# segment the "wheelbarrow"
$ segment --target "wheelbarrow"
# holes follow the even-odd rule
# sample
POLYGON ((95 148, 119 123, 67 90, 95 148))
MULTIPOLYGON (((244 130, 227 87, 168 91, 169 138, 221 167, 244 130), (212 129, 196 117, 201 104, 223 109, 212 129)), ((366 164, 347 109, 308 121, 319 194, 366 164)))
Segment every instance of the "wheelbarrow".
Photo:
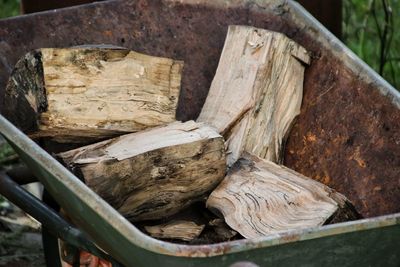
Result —
MULTIPOLYGON (((347 196, 365 219, 307 229, 290 231, 257 239, 246 239, 210 245, 190 245, 175 244, 154 239, 142 233, 39 146, 7 121, 4 117, 0 117, 0 132, 15 149, 29 168, 76 224, 77 228, 65 225, 63 220, 46 209, 41 202, 27 195, 5 175, 1 175, 1 192, 26 210, 43 219, 42 223, 58 236, 79 247, 104 256, 123 266, 228 266, 239 262, 261 266, 400 266, 400 94, 361 60, 294 1, 272 0, 233 1, 217 0, 142 0, 132 1, 114 0, 23 16, 0 21, 0 95, 4 95, 4 86, 16 60, 30 50, 41 47, 64 47, 85 44, 104 43, 127 47, 138 52, 184 60, 182 88, 177 115, 179 120, 196 119, 203 104, 218 63, 228 25, 235 24, 250 25, 284 33, 311 52, 312 62, 305 72, 304 95, 301 113, 291 132, 285 150, 285 165, 303 174, 326 184, 347 196)), ((56 144, 46 144, 49 152, 61 149, 56 144)))

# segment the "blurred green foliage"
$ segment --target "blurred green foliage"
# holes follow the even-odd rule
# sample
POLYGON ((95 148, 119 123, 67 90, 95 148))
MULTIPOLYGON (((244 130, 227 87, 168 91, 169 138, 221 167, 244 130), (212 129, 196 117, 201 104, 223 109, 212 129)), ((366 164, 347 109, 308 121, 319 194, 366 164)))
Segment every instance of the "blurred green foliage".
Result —
POLYGON ((14 158, 16 154, 12 148, 6 141, 0 140, 0 167, 4 163, 11 158, 14 158))
POLYGON ((20 2, 19 0, 0 0, 0 18, 15 16, 19 14, 20 2))
POLYGON ((343 40, 348 46, 351 49, 395 87, 400 90, 400 18, 398 15, 400 11, 400 0, 344 0, 343 3, 344 8, 343 13, 343 40))

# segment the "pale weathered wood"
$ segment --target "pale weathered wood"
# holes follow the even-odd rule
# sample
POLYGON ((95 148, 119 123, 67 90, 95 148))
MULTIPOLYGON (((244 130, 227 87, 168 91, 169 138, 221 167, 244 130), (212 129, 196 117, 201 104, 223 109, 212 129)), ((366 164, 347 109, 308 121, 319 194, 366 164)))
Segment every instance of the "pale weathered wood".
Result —
POLYGON ((226 163, 223 138, 212 128, 202 123, 188 122, 175 122, 167 125, 130 134, 59 154, 61 160, 78 175, 84 179, 85 183, 131 221, 159 219, 176 213, 196 201, 201 200, 213 189, 218 185, 225 175, 226 163))
POLYGON ((59 142, 85 142, 89 140, 103 139, 125 133, 134 132, 174 121, 180 88, 181 73, 183 62, 170 59, 154 57, 134 52, 123 48, 90 46, 92 47, 58 48, 45 48, 29 53, 18 62, 11 76, 6 89, 6 116, 15 124, 32 137, 50 137, 59 142))
POLYGON ((144 226, 145 230, 153 237, 163 239, 174 239, 186 241, 191 241, 199 236, 204 229, 205 225, 199 225, 194 222, 190 221, 178 220, 174 220, 176 221, 171 221, 163 224, 151 226, 144 226))
POLYGON ((245 26, 230 26, 228 32, 216 74, 213 81, 207 98, 198 120, 214 126, 227 139, 228 159, 228 165, 231 166, 239 157, 244 150, 266 159, 276 162, 282 162, 282 155, 281 148, 289 131, 294 118, 299 114, 302 99, 303 87, 304 64, 309 64, 310 59, 305 49, 294 42, 281 33, 245 26))
POLYGON ((254 238, 284 231, 322 225, 332 221, 337 222, 360 218, 358 214, 348 200, 342 195, 322 184, 287 168, 249 154, 244 153, 243 158, 239 159, 219 186, 212 192, 207 201, 207 207, 223 216, 227 224, 246 238, 254 238))

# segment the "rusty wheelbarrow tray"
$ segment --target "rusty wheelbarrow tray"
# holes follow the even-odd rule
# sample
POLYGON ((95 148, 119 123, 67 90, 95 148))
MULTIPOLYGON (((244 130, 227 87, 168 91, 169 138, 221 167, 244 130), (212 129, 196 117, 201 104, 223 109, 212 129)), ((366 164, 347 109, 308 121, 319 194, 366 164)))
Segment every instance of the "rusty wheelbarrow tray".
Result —
POLYGON ((295 2, 279 0, 264 1, 224 0, 143 0, 131 1, 115 0, 24 16, 0 21, 0 95, 4 94, 5 83, 17 59, 31 49, 42 47, 62 47, 83 44, 104 43, 124 46, 143 53, 185 60, 181 93, 177 115, 178 119, 184 120, 196 118, 203 104, 216 68, 228 25, 243 24, 283 32, 309 50, 312 56, 312 63, 305 73, 304 96, 301 113, 290 135, 286 149, 286 165, 308 176, 327 184, 348 196, 366 219, 268 236, 257 240, 242 240, 211 245, 191 246, 174 244, 153 239, 142 233, 81 182, 53 158, 1 116, 0 131, 13 146, 53 196, 87 234, 103 249, 126 266, 227 266, 238 261, 250 261, 263 266, 400 266, 400 180, 400 94, 356 56, 295 2))

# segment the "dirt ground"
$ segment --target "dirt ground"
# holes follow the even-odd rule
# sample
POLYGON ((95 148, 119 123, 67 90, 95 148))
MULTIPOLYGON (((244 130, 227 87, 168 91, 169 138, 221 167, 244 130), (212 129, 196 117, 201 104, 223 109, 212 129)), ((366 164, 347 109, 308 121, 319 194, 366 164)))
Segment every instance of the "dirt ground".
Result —
POLYGON ((44 267, 45 265, 40 229, 40 225, 31 219, 22 212, 14 209, 5 212, 4 209, 0 209, 0 267, 44 267))

